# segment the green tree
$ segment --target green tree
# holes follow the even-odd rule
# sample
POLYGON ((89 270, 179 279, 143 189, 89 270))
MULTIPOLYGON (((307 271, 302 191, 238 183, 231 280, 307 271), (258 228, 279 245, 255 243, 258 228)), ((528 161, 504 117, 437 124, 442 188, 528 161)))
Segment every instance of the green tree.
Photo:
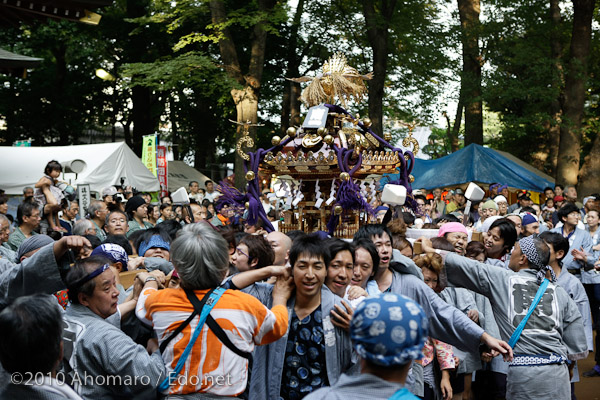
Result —
POLYGON ((102 103, 109 97, 104 91, 109 85, 94 75, 95 70, 100 66, 104 58, 102 40, 92 26, 63 21, 49 21, 45 24, 8 28, 3 31, 0 37, 0 46, 44 59, 41 65, 30 71, 26 79, 11 77, 7 77, 7 83, 0 88, 0 113, 6 120, 5 142, 9 144, 18 139, 32 138, 35 145, 65 145, 77 143, 84 132, 103 130, 108 118, 102 103))
POLYGON ((372 130, 381 135, 384 130, 391 130, 394 120, 420 120, 426 123, 436 120, 437 112, 434 107, 457 64, 442 50, 452 43, 451 27, 439 21, 440 13, 439 3, 434 0, 413 0, 402 2, 383 0, 359 2, 350 0, 333 0, 320 5, 324 15, 322 21, 340 34, 339 38, 328 46, 336 50, 345 52, 351 64, 362 72, 374 71, 374 78, 367 82, 368 90, 368 107, 364 112, 359 108, 361 115, 367 113, 373 123, 372 130), (384 117, 388 122, 384 124, 384 117))
POLYGON ((165 138, 173 144, 175 159, 182 159, 193 155, 195 167, 214 179, 218 174, 216 166, 221 160, 218 155, 219 148, 233 146, 234 129, 227 119, 234 117, 234 109, 228 105, 229 91, 232 83, 223 70, 214 63, 212 58, 199 52, 189 52, 177 56, 167 57, 151 63, 126 64, 122 70, 123 75, 131 78, 130 87, 142 86, 149 89, 168 99, 166 112, 163 116, 170 126, 165 138))

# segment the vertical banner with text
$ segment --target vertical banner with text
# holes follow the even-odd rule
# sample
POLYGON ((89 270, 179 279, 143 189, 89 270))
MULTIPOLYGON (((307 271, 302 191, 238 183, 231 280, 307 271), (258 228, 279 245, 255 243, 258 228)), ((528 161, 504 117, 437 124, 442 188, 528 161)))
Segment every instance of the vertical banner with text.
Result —
POLYGON ((167 160, 167 155, 166 157, 167 150, 166 146, 157 146, 157 167, 158 179, 160 184, 161 190, 161 198, 168 195, 167 176, 168 171, 167 170, 168 165, 167 160))
POLYGON ((77 186, 77 192, 80 210, 80 214, 81 218, 85 218, 85 216, 91 203, 91 199, 90 184, 81 184, 77 186))
POLYGON ((142 155, 142 162, 155 177, 157 176, 157 165, 156 148, 157 134, 143 136, 142 155))

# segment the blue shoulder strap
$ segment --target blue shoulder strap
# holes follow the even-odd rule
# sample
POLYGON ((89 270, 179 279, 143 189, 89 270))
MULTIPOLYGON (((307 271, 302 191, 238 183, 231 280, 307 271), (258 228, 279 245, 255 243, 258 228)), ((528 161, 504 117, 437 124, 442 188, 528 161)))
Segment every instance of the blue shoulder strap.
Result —
POLYGON ((524 328, 529 318, 540 301, 548 286, 549 281, 546 277, 539 288, 532 303, 529 308, 527 313, 516 329, 513 333, 510 339, 508 344, 513 348, 519 339, 524 328))
POLYGON ((158 387, 160 392, 167 390, 180 373, 201 331, 210 312, 226 289, 222 287, 217 287, 210 295, 200 314, 197 326, 194 331, 187 346, 178 361, 173 371, 169 373, 167 378, 164 379, 158 387))

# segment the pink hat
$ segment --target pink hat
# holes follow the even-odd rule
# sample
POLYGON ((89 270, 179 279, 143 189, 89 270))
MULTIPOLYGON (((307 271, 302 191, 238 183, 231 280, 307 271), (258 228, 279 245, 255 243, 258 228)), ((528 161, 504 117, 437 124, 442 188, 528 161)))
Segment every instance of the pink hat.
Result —
POLYGON ((468 235, 468 233, 465 227, 465 226, 460 223, 456 222, 450 222, 443 224, 439 230, 437 237, 442 237, 447 233, 460 232, 468 235))

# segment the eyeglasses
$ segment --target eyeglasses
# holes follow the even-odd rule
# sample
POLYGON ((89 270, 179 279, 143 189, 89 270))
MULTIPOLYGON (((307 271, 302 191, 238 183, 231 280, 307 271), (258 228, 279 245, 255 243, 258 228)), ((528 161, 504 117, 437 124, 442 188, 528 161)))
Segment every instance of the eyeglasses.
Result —
POLYGON ((238 254, 239 255, 243 255, 247 257, 249 259, 250 259, 249 255, 244 252, 238 247, 237 246, 236 250, 238 254))

